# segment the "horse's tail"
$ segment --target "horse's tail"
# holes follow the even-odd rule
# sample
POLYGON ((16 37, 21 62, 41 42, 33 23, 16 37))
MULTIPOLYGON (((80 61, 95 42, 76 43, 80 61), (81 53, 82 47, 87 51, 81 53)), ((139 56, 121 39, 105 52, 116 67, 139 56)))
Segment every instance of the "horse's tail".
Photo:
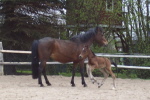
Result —
POLYGON ((118 68, 116 63, 114 62, 112 62, 110 63, 114 65, 116 69, 117 76, 118 78, 118 68))
POLYGON ((38 73, 39 62, 38 51, 38 47, 39 41, 38 40, 34 40, 32 44, 32 77, 33 79, 37 79, 38 77, 38 75, 39 71, 38 73))

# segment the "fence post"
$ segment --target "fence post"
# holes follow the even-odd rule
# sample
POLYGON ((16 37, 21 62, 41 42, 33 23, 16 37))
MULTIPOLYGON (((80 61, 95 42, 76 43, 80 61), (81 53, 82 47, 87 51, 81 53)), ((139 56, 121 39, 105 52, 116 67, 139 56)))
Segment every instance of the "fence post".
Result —
MULTIPOLYGON (((0 75, 3 75, 4 74, 3 69, 3 65, 0 65, 0 75)), ((3 59, 3 53, 0 52, 0 62, 1 62, 5 61, 3 59)), ((0 42, 0 50, 3 50, 2 42, 0 42)))

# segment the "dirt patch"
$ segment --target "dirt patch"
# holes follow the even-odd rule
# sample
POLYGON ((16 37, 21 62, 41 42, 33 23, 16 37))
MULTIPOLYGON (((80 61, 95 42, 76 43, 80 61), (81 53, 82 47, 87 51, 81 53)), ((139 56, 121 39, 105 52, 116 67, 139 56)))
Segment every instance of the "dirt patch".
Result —
MULTIPOLYGON (((87 82, 88 87, 83 87, 81 84, 81 77, 75 77, 75 81, 76 87, 71 87, 70 81, 72 77, 56 76, 48 76, 49 81, 51 82, 52 86, 46 86, 44 79, 43 82, 45 86, 46 87, 41 87, 37 84, 37 80, 33 80, 31 76, 27 76, 0 76, 0 100, 150 100, 150 80, 134 79, 118 79, 116 80, 117 88, 116 90, 112 90, 112 79, 110 78, 107 79, 104 85, 100 88, 97 87, 97 84, 92 84, 91 81, 87 78, 85 78, 86 84, 87 82)), ((103 78, 97 77, 97 79, 101 80, 103 78)))

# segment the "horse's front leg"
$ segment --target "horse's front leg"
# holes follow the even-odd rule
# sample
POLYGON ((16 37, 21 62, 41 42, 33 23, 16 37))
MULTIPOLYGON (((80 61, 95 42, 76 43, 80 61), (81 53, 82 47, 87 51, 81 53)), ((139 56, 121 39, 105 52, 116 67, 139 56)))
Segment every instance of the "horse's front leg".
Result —
POLYGON ((71 81, 72 87, 75 87, 74 78, 75 74, 75 70, 76 64, 73 64, 72 71, 72 76, 71 81))
POLYGON ((87 84, 85 83, 84 76, 84 62, 83 60, 80 64, 80 70, 82 82, 82 85, 85 87, 87 87, 87 84))

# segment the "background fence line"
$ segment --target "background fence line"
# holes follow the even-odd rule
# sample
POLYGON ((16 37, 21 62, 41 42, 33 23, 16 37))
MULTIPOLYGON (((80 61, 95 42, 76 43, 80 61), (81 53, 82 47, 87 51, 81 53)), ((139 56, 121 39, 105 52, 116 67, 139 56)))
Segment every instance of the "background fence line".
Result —
MULTIPOLYGON (((116 55, 112 54, 100 53, 96 53, 97 56, 108 57, 117 57, 126 58, 124 57, 129 58, 150 58, 150 55, 118 55, 114 54, 116 55)), ((0 53, 12 53, 27 54, 31 54, 31 51, 27 51, 13 50, 0 50, 0 53)), ((31 65, 31 62, 0 62, 0 65, 31 65)), ((142 69, 143 68, 150 69, 150 68, 148 68, 145 66, 130 66, 128 67, 124 65, 118 65, 119 68, 135 68, 140 69, 138 68, 142 69)), ((47 64, 62 64, 62 63, 55 61, 57 62, 47 62, 47 64)), ((68 64, 72 64, 72 62, 68 62, 70 63, 65 63, 68 64)), ((85 60, 85 64, 86 63, 89 61, 85 60)))
MULTIPOLYGON (((150 67, 144 66, 131 66, 121 65, 117 65, 118 68, 122 68, 131 69, 150 69, 150 67)), ((31 62, 0 62, 0 65, 31 65, 31 62)), ((63 63, 57 62, 48 62, 45 64, 61 64, 63 63)), ((68 62, 70 63, 64 63, 67 64, 73 64, 73 62, 68 62)), ((89 62, 87 60, 86 59, 85 63, 89 62)), ((114 67, 114 65, 110 65, 113 67, 114 67)))
MULTIPOLYGON (((31 62, 4 62, 3 59, 3 53, 11 53, 26 54, 31 54, 31 51, 27 51, 15 50, 1 50, 3 49, 1 46, 0 52, 1 56, 0 57, 1 61, 0 59, 0 75, 3 75, 3 65, 31 65, 31 62)), ((111 57, 126 58, 150 58, 150 55, 129 55, 125 54, 125 55, 116 54, 112 54, 100 53, 96 53, 97 56, 107 57, 111 57)), ((150 67, 146 66, 132 66, 122 65, 118 65, 117 64, 118 68, 123 68, 138 69, 150 69, 150 67)), ((47 62, 47 64, 63 64, 59 62, 54 61, 56 62, 47 62)), ((68 64, 72 64, 72 62, 68 62, 70 63, 65 63, 68 64)), ((85 64, 86 63, 89 61, 85 60, 85 64)), ((114 67, 113 64, 112 67, 114 67)))
MULTIPOLYGON (((123 58, 150 58, 150 55, 141 55, 140 53, 139 55, 128 55, 124 53, 121 53, 121 54, 124 54, 124 55, 120 55, 120 53, 116 53, 116 54, 107 54, 107 53, 95 53, 96 54, 96 56, 103 56, 103 57, 123 57, 123 58), (119 54, 119 55, 118 55, 119 54)), ((31 54, 31 51, 21 51, 21 50, 0 50, 0 53, 20 53, 20 54, 31 54)))

